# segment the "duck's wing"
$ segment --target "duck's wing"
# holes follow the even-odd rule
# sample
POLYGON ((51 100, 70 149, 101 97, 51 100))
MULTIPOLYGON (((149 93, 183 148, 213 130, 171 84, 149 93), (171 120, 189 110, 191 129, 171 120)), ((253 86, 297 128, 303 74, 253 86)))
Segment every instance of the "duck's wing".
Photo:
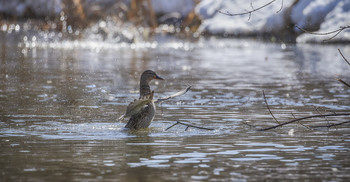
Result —
POLYGON ((150 101, 151 102, 153 101, 150 99, 140 99, 138 100, 137 100, 133 102, 131 102, 127 107, 127 111, 126 109, 125 116, 128 117, 134 115, 142 111, 150 101))
POLYGON ((129 117, 135 115, 136 115, 142 111, 151 100, 147 100, 141 99, 143 100, 139 99, 141 100, 135 100, 135 101, 130 103, 127 107, 126 111, 117 119, 117 122, 122 121, 124 118, 129 117))
POLYGON ((165 101, 169 99, 183 95, 189 91, 191 87, 192 86, 188 86, 187 88, 176 93, 172 95, 162 98, 155 100, 154 103, 159 103, 165 101))
POLYGON ((142 126, 145 121, 146 118, 149 114, 150 107, 148 106, 147 106, 141 110, 142 111, 131 116, 128 122, 125 126, 125 128, 134 129, 144 128, 142 126))
POLYGON ((118 118, 117 121, 121 121, 122 120, 126 117, 129 117, 137 114, 141 112, 147 105, 148 104, 153 101, 153 96, 154 92, 152 90, 151 95, 141 98, 137 100, 135 100, 128 105, 125 113, 118 118))

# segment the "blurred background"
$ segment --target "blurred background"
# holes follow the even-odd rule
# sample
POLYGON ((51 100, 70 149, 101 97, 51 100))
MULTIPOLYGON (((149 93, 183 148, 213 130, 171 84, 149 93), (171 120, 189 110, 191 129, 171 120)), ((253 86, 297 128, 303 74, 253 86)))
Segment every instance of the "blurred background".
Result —
POLYGON ((350 59, 350 0, 114 0, 0 0, 0 181, 266 181, 347 181, 350 177, 350 136, 349 119, 350 107, 350 88, 339 80, 350 83, 350 66, 343 59, 350 59), (125 122, 116 122, 117 118, 123 114, 128 104, 139 97, 139 81, 141 72, 150 68, 166 80, 151 82, 151 89, 155 91, 154 97, 159 98, 171 95, 191 85, 190 92, 157 105, 156 115, 149 128, 141 131, 124 130, 125 122), (314 115, 331 114, 336 116, 312 118, 265 132, 256 130, 278 124, 267 109, 267 103, 276 118, 281 123, 295 119, 314 115), (179 121, 184 123, 215 129, 210 131, 177 125, 168 130, 165 129, 179 121))
MULTIPOLYGON (((333 0, 325 1, 315 0, 311 1, 301 0, 285 1, 281 0, 269 1, 254 1, 250 2, 235 0, 216 1, 212 0, 181 0, 168 2, 163 0, 15 0, 11 1, 1 0, 0 4, 1 30, 5 32, 32 31, 57 31, 74 38, 86 38, 97 37, 102 40, 117 42, 133 42, 143 40, 149 40, 150 36, 156 34, 175 34, 183 36, 197 38, 201 35, 214 35, 224 37, 259 37, 269 41, 298 42, 317 42, 322 43, 323 37, 305 34, 305 31, 327 33, 349 25, 350 4, 348 0, 333 0), (223 13, 240 14, 246 14, 231 16, 223 13)), ((349 42, 349 29, 347 29, 328 42, 349 42)))

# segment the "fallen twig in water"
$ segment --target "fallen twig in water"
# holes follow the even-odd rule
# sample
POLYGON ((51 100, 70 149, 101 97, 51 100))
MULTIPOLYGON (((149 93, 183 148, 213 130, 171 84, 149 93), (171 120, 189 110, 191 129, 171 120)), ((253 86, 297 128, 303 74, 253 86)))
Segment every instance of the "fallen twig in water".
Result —
POLYGON ((166 131, 175 126, 179 124, 186 126, 187 126, 185 130, 185 131, 189 130, 187 129, 191 127, 194 128, 206 130, 214 130, 213 128, 209 128, 197 126, 189 124, 184 123, 177 121, 176 123, 165 129, 165 131, 166 131))
MULTIPOLYGON (((189 91, 191 87, 192 86, 188 86, 187 88, 176 93, 167 97, 158 99, 155 101, 153 102, 158 103, 162 103, 162 102, 170 99, 176 97, 183 95, 189 91)), ((193 125, 184 123, 177 121, 179 122, 177 122, 164 130, 166 131, 175 126, 179 124, 186 126, 187 126, 185 130, 186 132, 190 127, 194 128, 206 130, 215 130, 211 128, 207 128, 193 125)), ((163 111, 162 112, 163 114, 163 111)))
POLYGON ((172 95, 162 98, 160 98, 154 101, 154 103, 160 103, 162 102, 170 99, 173 98, 183 95, 189 91, 191 87, 192 86, 188 86, 187 88, 180 91, 172 95))
POLYGON ((299 121, 306 119, 312 118, 323 117, 341 116, 350 116, 350 113, 344 113, 340 114, 328 114, 314 115, 301 118, 295 119, 292 120, 284 123, 279 124, 274 126, 261 129, 256 130, 258 131, 265 131, 273 129, 289 124, 299 121))

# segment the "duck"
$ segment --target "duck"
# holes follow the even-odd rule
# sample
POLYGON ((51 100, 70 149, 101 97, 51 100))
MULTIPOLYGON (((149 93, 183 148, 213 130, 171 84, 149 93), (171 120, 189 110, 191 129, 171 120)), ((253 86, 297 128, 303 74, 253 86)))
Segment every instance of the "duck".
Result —
POLYGON ((153 80, 164 80, 164 79, 157 75, 154 71, 150 70, 146 70, 141 74, 140 81, 140 95, 138 100, 135 100, 129 104, 125 113, 122 117, 131 117, 125 126, 125 128, 133 130, 143 129, 144 128, 148 128, 154 118, 156 110, 155 104, 153 99, 154 91, 151 90, 150 86, 150 82, 153 80))

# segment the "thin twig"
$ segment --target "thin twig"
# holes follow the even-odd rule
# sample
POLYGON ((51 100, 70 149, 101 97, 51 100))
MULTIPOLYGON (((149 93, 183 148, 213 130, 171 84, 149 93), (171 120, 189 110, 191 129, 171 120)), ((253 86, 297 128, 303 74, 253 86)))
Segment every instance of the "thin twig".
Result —
POLYGON ((343 113, 341 114, 328 114, 314 115, 301 118, 295 119, 292 120, 284 123, 281 123, 281 124, 270 127, 265 128, 257 130, 260 131, 265 131, 277 128, 285 125, 299 121, 306 119, 312 118, 323 117, 340 116, 349 116, 350 114, 350 113, 343 113))
POLYGON ((230 13, 227 11, 228 12, 224 12, 220 10, 216 10, 216 12, 220 13, 225 15, 232 16, 244 15, 249 14, 249 18, 248 20, 250 19, 251 13, 259 10, 271 4, 277 0, 273 0, 268 3, 262 6, 255 9, 252 4, 252 3, 250 4, 252 9, 252 10, 242 13, 230 13))
POLYGON ((265 95, 264 90, 263 91, 263 95, 265 103, 269 112, 275 121, 279 124, 281 123, 275 118, 275 117, 271 111, 269 106, 265 95))
MULTIPOLYGON (((298 120, 298 124, 299 124, 310 130, 312 130, 310 127, 303 124, 299 121, 298 120)), ((295 115, 292 113, 291 113, 294 119, 296 119, 295 115)))
POLYGON ((165 131, 169 130, 171 128, 180 123, 181 122, 176 122, 176 123, 165 129, 165 131))
POLYGON ((349 65, 350 67, 350 63, 345 57, 342 53, 340 49, 338 49, 339 52, 343 58, 349 65))
POLYGON ((188 86, 187 88, 180 91, 172 95, 162 98, 160 98, 154 101, 154 103, 162 103, 162 102, 170 99, 173 98, 183 95, 189 91, 191 87, 192 86, 188 86))
MULTIPOLYGON (((317 112, 317 113, 321 115, 322 114, 315 105, 314 107, 317 112)), ((329 125, 330 122, 325 116, 324 118, 327 122, 329 125)), ((334 114, 335 114, 335 113, 334 112, 334 114)))
POLYGON ((350 123, 350 119, 349 121, 346 121, 338 123, 326 125, 322 126, 324 125, 316 126, 311 126, 309 127, 316 128, 327 127, 328 128, 341 125, 343 124, 350 123))
POLYGON ((248 123, 244 121, 242 121, 240 122, 250 127, 256 127, 256 126, 248 123))
POLYGON ((280 8, 276 13, 282 12, 281 11, 283 8, 283 0, 281 2, 281 6, 280 8))
POLYGON ((180 124, 188 127, 184 130, 186 131, 189 130, 187 129, 191 127, 194 128, 206 130, 215 130, 213 128, 209 128, 197 126, 185 123, 184 123, 177 121, 176 123, 165 129, 165 131, 166 131, 178 124, 180 124))
MULTIPOLYGON (((332 112, 335 114, 336 114, 334 111, 332 112)), ((335 127, 336 129, 338 128, 336 127, 335 127)), ((329 123, 329 122, 328 121, 328 123, 329 123)))
MULTIPOLYGON (((350 62, 347 60, 339 48, 338 50, 340 54, 343 58, 346 63, 350 66, 350 62)), ((337 80, 343 84, 349 87, 350 87, 350 84, 342 80, 343 79, 336 78, 336 80, 337 80)))
POLYGON ((327 32, 312 32, 304 29, 296 25, 295 26, 295 27, 304 32, 309 34, 318 35, 327 35, 334 34, 334 33, 336 34, 327 39, 323 40, 324 42, 329 41, 331 40, 339 34, 344 30, 348 28, 350 28, 350 25, 344 26, 340 26, 339 29, 333 31, 327 32))
POLYGON ((350 84, 342 80, 342 79, 337 78, 335 79, 347 86, 350 87, 350 84))

